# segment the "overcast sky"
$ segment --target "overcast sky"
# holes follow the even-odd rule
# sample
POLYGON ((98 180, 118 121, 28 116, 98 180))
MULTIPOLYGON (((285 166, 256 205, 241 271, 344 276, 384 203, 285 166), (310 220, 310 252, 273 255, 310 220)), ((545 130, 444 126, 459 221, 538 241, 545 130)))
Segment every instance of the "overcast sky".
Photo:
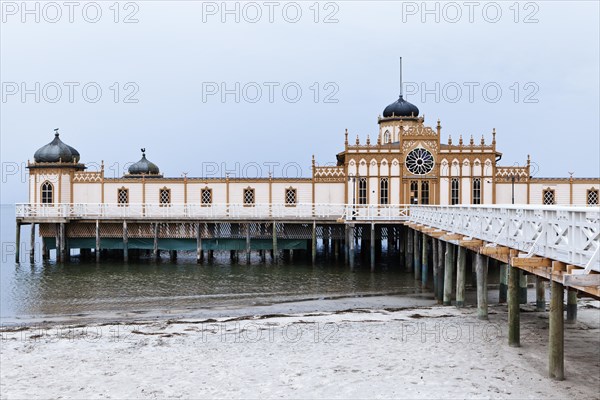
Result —
POLYGON ((344 129, 348 128, 351 139, 377 136, 377 116, 399 96, 398 57, 403 56, 406 99, 418 106, 430 126, 441 118, 443 143, 448 136, 491 140, 492 128, 497 128, 497 147, 503 154, 502 165, 524 164, 528 153, 539 169, 535 176, 599 176, 599 48, 599 2, 468 2, 440 3, 404 2, 349 1, 333 2, 285 2, 227 3, 228 14, 222 2, 158 1, 75 3, 28 2, 28 13, 19 2, 2 1, 1 54, 0 58, 2 89, 1 116, 2 204, 28 201, 22 163, 32 158, 35 150, 53 139, 53 128, 60 128, 62 140, 81 151, 81 160, 93 167, 104 160, 107 176, 121 176, 126 164, 139 159, 141 146, 166 176, 239 174, 251 176, 271 170, 277 175, 309 175, 312 153, 319 164, 335 163, 335 154, 343 149, 344 129))

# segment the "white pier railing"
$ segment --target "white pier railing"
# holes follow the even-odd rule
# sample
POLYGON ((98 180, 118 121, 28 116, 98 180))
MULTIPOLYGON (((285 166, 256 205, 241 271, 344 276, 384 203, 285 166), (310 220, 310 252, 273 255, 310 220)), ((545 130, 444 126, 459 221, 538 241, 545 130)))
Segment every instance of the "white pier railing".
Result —
POLYGON ((527 252, 529 256, 534 255, 549 258, 585 268, 587 272, 592 270, 600 273, 600 207, 523 206, 502 205, 490 206, 470 206, 411 206, 409 221, 478 239, 527 252))
POLYGON ((336 221, 340 219, 346 220, 367 221, 387 220, 396 221, 406 220, 408 216, 409 205, 359 205, 337 204, 317 204, 301 203, 293 205, 285 204, 212 204, 208 205, 194 204, 132 204, 80 203, 78 204, 16 204, 16 217, 35 219, 40 221, 60 218, 73 219, 180 219, 199 220, 204 219, 235 220, 296 219, 315 219, 336 221))

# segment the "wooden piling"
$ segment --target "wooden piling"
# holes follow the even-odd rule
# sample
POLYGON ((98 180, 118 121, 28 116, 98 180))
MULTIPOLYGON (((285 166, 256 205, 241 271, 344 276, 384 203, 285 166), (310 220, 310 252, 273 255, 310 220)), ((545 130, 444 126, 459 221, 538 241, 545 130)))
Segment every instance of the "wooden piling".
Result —
POLYGON ((477 290, 477 315, 478 319, 487 320, 488 318, 488 304, 487 297, 488 293, 487 288, 487 284, 488 266, 489 258, 484 256, 480 254, 477 254, 476 259, 477 290))
POLYGON ((428 238, 426 234, 422 232, 421 245, 421 283, 423 288, 427 287, 428 277, 428 267, 429 269, 428 255, 429 251, 428 238))
POLYGON ((457 271, 456 294, 456 307, 460 308, 464 306, 465 296, 466 272, 466 249, 461 246, 458 247, 457 262, 457 271))
POLYGON ((251 257, 251 250, 250 231, 250 223, 246 224, 246 246, 245 250, 246 260, 247 263, 250 263, 251 257))
POLYGON ((56 261, 60 263, 61 261, 62 263, 61 253, 60 249, 61 249, 60 241, 61 237, 60 230, 61 232, 60 224, 56 222, 55 227, 55 243, 56 261))
POLYGON ((400 268, 405 269, 407 264, 406 257, 406 250, 405 235, 406 237, 405 231, 405 227, 401 225, 401 226, 398 227, 398 234, 399 254, 400 268))
POLYGON ((43 237, 42 240, 42 260, 45 261, 49 260, 49 250, 43 237))
POLYGON ((438 275, 439 271, 438 254, 438 242, 437 244, 438 239, 431 237, 432 255, 432 266, 433 284, 433 288, 434 296, 437 300, 438 296, 438 275))
POLYGON ((454 251, 453 246, 449 241, 446 245, 445 261, 444 272, 444 278, 443 301, 443 305, 451 305, 452 287, 452 282, 454 267, 454 251))
POLYGON ((371 271, 374 271, 375 267, 375 224, 371 222, 370 237, 370 265, 371 271))
POLYGON ((500 279, 499 286, 499 303, 504 303, 507 301, 508 279, 508 265, 504 263, 500 263, 499 268, 500 279))
POLYGON ((576 322, 577 316, 577 290, 571 289, 573 288, 568 288, 567 295, 566 318, 565 322, 571 324, 576 322))
POLYGON ((437 279, 438 285, 438 289, 437 296, 438 304, 442 304, 443 300, 444 287, 445 269, 445 242, 442 240, 438 240, 438 281, 437 279))
POLYGON ((550 314, 549 317, 549 377, 558 380, 564 380, 564 334, 563 305, 564 289, 562 284, 552 281, 551 286, 550 314))
POLYGON ((96 262, 100 262, 100 225, 99 220, 96 220, 95 233, 95 258, 96 262))
POLYGON ((519 288, 519 300, 520 304, 527 304, 527 275, 525 275, 523 271, 520 271, 519 288))
POLYGON ((273 263, 277 264, 279 259, 278 254, 278 248, 277 229, 277 225, 275 221, 273 221, 272 224, 272 259, 273 263))
POLYGON ((202 242, 201 227, 200 223, 196 223, 196 230, 197 250, 196 259, 197 263, 201 263, 202 259, 202 242))
POLYGON ((312 229, 311 252, 311 261, 313 265, 316 263, 317 249, 317 244, 316 225, 316 221, 313 221, 312 229))
POLYGON ((519 292, 519 269, 509 264, 508 268, 509 272, 508 278, 508 294, 507 298, 508 306, 508 320, 509 324, 508 331, 508 338, 509 346, 514 347, 520 347, 520 315, 519 292))
POLYGON ((414 233, 413 229, 409 227, 406 227, 406 269, 408 272, 412 272, 414 267, 414 258, 413 254, 414 250, 414 241, 413 237, 414 233))
POLYGON ((17 222, 16 226, 15 247, 15 262, 18 263, 20 262, 20 245, 21 237, 20 239, 21 233, 21 223, 17 222))
POLYGON ((159 260, 160 254, 158 248, 158 237, 159 227, 158 223, 154 223, 154 228, 153 247, 153 258, 157 260, 158 258, 159 260))
POLYGON ((354 246, 355 242, 354 237, 354 225, 349 225, 349 256, 348 254, 349 264, 352 271, 354 269, 355 261, 355 251, 354 246))
POLYGON ((545 289, 545 281, 542 277, 538 276, 536 276, 536 311, 546 311, 545 289))
POLYGON ((334 258, 335 262, 338 262, 339 258, 339 239, 334 239, 333 243, 334 249, 334 258))
POLYGON ((66 248, 66 242, 65 227, 65 223, 61 223, 59 224, 60 246, 60 254, 61 258, 60 262, 65 262, 67 261, 66 248))
POLYGON ((127 222, 125 219, 123 222, 123 256, 124 262, 128 262, 129 257, 128 244, 128 235, 127 222))
POLYGON ((30 242, 30 263, 33 264, 35 260, 35 223, 31 223, 30 242))
POLYGON ((414 272, 414 276, 415 280, 420 281, 421 279, 421 264, 420 241, 420 233, 415 230, 413 233, 413 254, 414 272))

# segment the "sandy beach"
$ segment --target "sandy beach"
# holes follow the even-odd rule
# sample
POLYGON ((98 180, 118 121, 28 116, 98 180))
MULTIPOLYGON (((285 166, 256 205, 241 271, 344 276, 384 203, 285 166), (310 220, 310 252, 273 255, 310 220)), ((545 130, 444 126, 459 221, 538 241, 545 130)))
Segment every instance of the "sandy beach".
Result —
POLYGON ((316 312, 308 312, 310 302, 257 308, 251 313, 214 318, 171 318, 90 323, 35 323, 2 328, 0 390, 2 399, 33 398, 427 398, 522 398, 589 399, 600 398, 600 320, 599 301, 581 300, 577 324, 565 325, 565 381, 557 382, 547 378, 547 313, 534 312, 528 305, 523 306, 521 315, 522 347, 513 349, 507 345, 507 310, 505 305, 490 305, 488 322, 477 320, 474 308, 437 307, 431 300, 387 297, 325 300, 328 304, 316 312))

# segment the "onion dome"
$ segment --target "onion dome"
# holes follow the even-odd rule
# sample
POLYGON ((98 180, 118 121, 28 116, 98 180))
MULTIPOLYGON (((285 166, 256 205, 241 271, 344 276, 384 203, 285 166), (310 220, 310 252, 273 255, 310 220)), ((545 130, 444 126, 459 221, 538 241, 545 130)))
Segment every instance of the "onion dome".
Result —
POLYGON ((129 167, 128 171, 130 175, 159 175, 160 172, 158 166, 146 159, 145 152, 145 148, 142 148, 142 158, 137 162, 133 164, 129 167))
POLYGON ((61 162, 66 163, 79 162, 80 158, 80 154, 77 150, 61 141, 59 137, 58 129, 55 129, 55 137, 52 142, 51 142, 37 150, 34 155, 34 161, 37 163, 56 163, 61 162))
POLYGON ((408 101, 404 100, 402 95, 400 95, 399 99, 395 102, 389 105, 384 109, 383 113, 383 117, 418 117, 419 113, 419 109, 414 105, 408 101))

